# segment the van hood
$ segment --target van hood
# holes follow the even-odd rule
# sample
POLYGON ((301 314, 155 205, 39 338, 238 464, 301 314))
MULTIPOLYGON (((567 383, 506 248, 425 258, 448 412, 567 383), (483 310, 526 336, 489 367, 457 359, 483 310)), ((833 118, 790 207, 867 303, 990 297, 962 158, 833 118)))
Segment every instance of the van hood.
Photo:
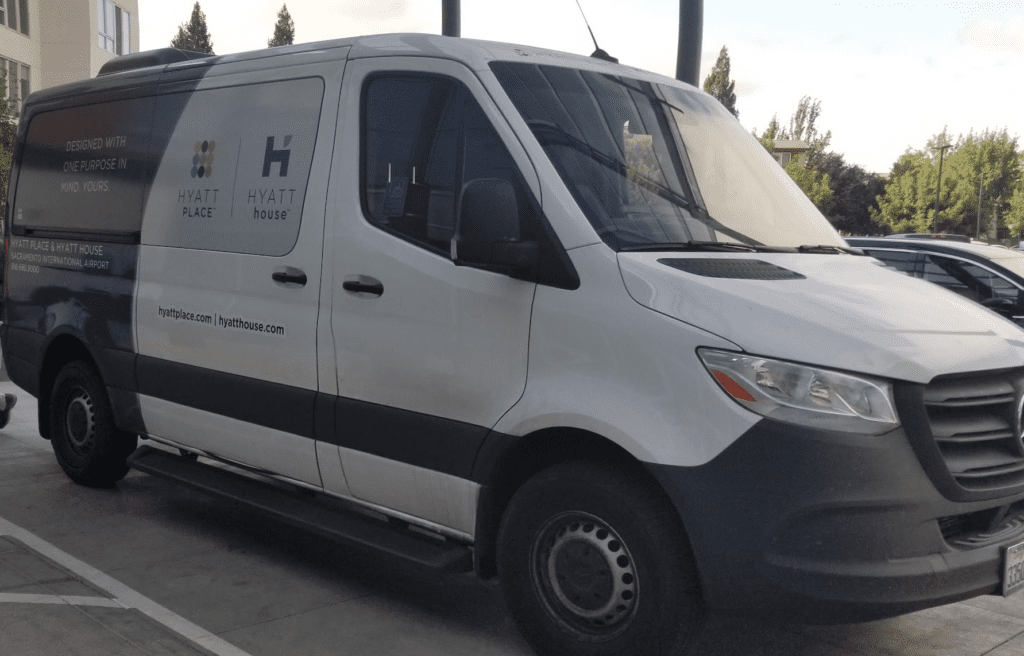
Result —
POLYGON ((1024 331, 1006 319, 944 288, 887 268, 871 257, 849 255, 780 253, 661 253, 618 253, 620 269, 628 294, 641 305, 718 335, 748 353, 925 384, 940 374, 1024 366, 1024 331))

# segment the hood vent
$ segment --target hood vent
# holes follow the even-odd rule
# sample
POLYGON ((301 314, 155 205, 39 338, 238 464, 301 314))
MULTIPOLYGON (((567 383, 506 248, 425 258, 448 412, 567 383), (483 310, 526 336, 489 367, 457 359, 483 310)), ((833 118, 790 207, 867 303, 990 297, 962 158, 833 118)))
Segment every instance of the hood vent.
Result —
POLYGON ((764 261, 740 258, 662 258, 657 262, 691 274, 705 277, 750 280, 787 280, 806 279, 804 275, 764 261))

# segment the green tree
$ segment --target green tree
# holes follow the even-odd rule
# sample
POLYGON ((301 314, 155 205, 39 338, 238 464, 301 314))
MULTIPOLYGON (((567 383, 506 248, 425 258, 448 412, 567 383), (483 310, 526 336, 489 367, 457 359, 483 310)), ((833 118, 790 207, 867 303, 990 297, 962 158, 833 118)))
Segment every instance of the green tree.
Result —
POLYGON ((716 62, 709 75, 703 83, 703 90, 720 101, 722 105, 738 118, 738 110, 735 105, 737 96, 734 92, 735 82, 730 80, 730 60, 726 46, 723 46, 716 62))
POLYGON ((1009 136, 1005 128, 998 131, 987 130, 977 135, 972 132, 965 136, 959 137, 951 154, 947 153, 942 176, 942 197, 940 201, 940 216, 962 234, 984 234, 995 219, 997 228, 1002 227, 1021 169, 1017 138, 1009 136))
POLYGON ((819 132, 817 122, 822 113, 821 101, 805 94, 800 100, 787 125, 782 125, 776 113, 759 137, 755 128, 753 134, 769 152, 774 152, 778 141, 789 140, 803 140, 810 146, 804 157, 792 160, 784 167, 787 172, 829 220, 837 230, 851 234, 871 234, 888 233, 888 227, 877 221, 878 208, 877 199, 884 189, 885 177, 865 172, 861 167, 847 164, 841 155, 827 150, 831 140, 831 131, 819 132))
POLYGON ((948 232, 967 235, 983 234, 1007 220, 1015 190, 1021 178, 1022 164, 1016 136, 1012 137, 1003 129, 961 135, 954 141, 946 130, 932 137, 923 150, 908 150, 893 167, 879 203, 877 220, 898 232, 948 232), (944 143, 953 146, 945 152, 942 163, 941 190, 939 179, 940 148, 944 143), (938 214, 934 211, 938 189, 938 214))
POLYGON ((813 99, 808 95, 804 95, 799 102, 796 110, 790 120, 786 138, 806 141, 810 146, 807 156, 808 166, 816 166, 820 164, 820 160, 831 141, 831 130, 822 135, 817 128, 817 120, 821 114, 821 100, 813 99))
POLYGON ((774 141, 778 138, 782 138, 780 135, 781 128, 776 113, 771 120, 767 128, 758 136, 756 126, 752 131, 752 135, 757 138, 764 148, 770 153, 774 153, 776 145, 774 141))
POLYGON ((817 130, 816 122, 821 113, 821 101, 805 95, 799 102, 796 110, 790 119, 788 128, 781 125, 777 114, 773 116, 767 127, 758 138, 755 129, 754 134, 769 152, 774 152, 777 142, 783 140, 802 140, 807 142, 810 148, 804 157, 791 160, 784 168, 787 172, 822 212, 826 212, 834 197, 829 174, 822 170, 825 151, 831 140, 831 130, 823 135, 817 130))
POLYGON ((295 35, 294 24, 285 4, 277 14, 277 21, 272 39, 268 40, 268 47, 274 47, 294 44, 295 35))
POLYGON ((818 170, 827 175, 833 195, 830 202, 825 203, 822 211, 837 230, 846 234, 859 235, 869 235, 886 234, 888 230, 872 218, 872 210, 877 211, 877 197, 883 193, 885 185, 885 177, 867 172, 859 166, 847 164, 842 155, 832 152, 823 155, 818 170))
POLYGON ((171 47, 193 52, 213 54, 213 43, 207 27, 205 15, 197 1, 194 6, 189 22, 181 24, 177 34, 171 41, 171 47))
POLYGON ((878 208, 871 217, 876 221, 885 225, 894 232, 930 232, 932 216, 929 203, 934 197, 934 184, 929 190, 928 183, 932 166, 927 153, 908 149, 893 166, 885 186, 883 194, 878 199, 878 208))
POLYGON ((1005 217, 1006 228, 1014 235, 1020 236, 1024 235, 1024 179, 1017 186, 1009 200, 1009 207, 1005 217))
POLYGON ((774 115, 769 125, 759 138, 763 144, 772 143, 782 140, 802 140, 807 142, 810 147, 806 156, 807 164, 812 167, 818 167, 831 141, 831 131, 821 134, 817 127, 817 120, 821 114, 821 101, 806 95, 798 103, 797 108, 789 120, 788 128, 781 125, 778 120, 778 114, 774 115))
POLYGON ((804 192, 813 203, 821 210, 828 206, 833 199, 833 195, 828 174, 823 173, 807 166, 797 159, 793 159, 785 167, 786 172, 804 192))
POLYGON ((6 202, 10 171, 17 128, 17 113, 8 98, 6 80, 7 76, 6 70, 0 76, 0 191, 0 202, 6 202))

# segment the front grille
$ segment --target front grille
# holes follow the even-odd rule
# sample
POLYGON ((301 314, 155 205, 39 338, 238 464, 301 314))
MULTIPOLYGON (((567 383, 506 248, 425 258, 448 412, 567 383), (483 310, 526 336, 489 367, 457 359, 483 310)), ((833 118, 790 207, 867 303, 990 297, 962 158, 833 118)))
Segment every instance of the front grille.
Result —
POLYGON ((932 435, 949 472, 962 489, 979 492, 1002 490, 1024 484, 1024 444, 1021 440, 1019 422, 1020 402, 1018 390, 1024 389, 1024 379, 1020 370, 981 374, 946 376, 937 378, 925 388, 923 398, 932 435))

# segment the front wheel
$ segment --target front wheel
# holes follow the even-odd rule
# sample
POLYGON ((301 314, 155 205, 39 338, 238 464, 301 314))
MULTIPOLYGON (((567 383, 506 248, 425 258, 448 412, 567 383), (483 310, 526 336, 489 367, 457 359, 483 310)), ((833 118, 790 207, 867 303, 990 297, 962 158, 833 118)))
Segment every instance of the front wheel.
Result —
POLYGON ((51 443, 59 464, 69 478, 77 483, 93 487, 109 487, 126 475, 129 469, 126 460, 138 445, 136 436, 117 429, 105 387, 94 367, 83 361, 76 361, 68 364, 60 371, 55 380, 50 400, 50 421, 51 443))
POLYGON ((703 609, 697 574, 682 524, 667 501, 651 490, 652 482, 610 466, 584 463, 566 463, 541 472, 525 483, 512 499, 500 527, 497 550, 499 574, 509 608, 531 646, 542 656, 674 656, 681 654, 703 621, 703 609))

